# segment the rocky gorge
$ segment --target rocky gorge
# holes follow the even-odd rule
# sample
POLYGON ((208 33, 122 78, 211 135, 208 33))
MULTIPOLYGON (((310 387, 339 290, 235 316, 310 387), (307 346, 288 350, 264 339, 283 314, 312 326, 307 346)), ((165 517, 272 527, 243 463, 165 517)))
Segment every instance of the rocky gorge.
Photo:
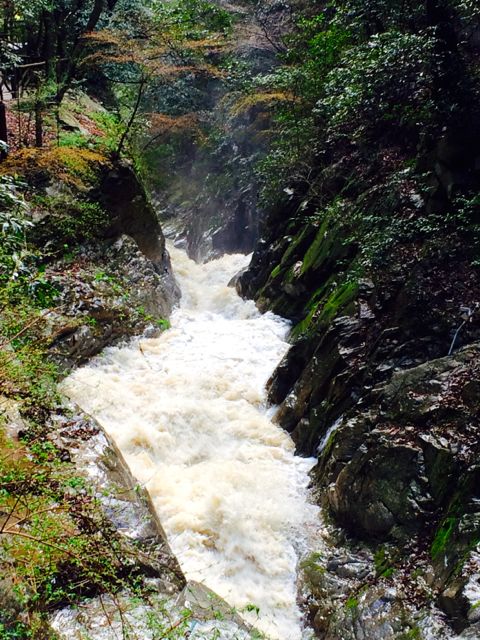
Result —
MULTIPOLYGON (((180 77, 165 75, 137 95, 119 146, 108 110, 79 90, 67 92, 56 146, 18 149, 1 162, 2 265, 0 327, 1 438, 0 443, 1 638, 23 638, 261 638, 344 640, 473 639, 480 637, 479 354, 480 281, 478 268, 480 180, 478 98, 479 15, 474 3, 440 0, 423 3, 350 1, 329 3, 277 2, 200 7, 199 18, 219 25, 223 40, 210 43, 208 29, 195 33, 187 9, 181 21, 189 24, 185 52, 206 45, 205 65, 180 77), (173 268, 162 227, 172 238, 173 268), (119 153, 127 131, 131 140, 127 153, 119 153), (231 254, 253 250, 251 261, 231 254), (181 248, 202 263, 188 262, 181 248), (134 127, 137 107, 144 122, 134 127)), ((104 55, 104 76, 87 79, 110 107, 125 98, 125 87, 112 96, 111 66, 126 61, 104 55)), ((122 83, 137 86, 123 70, 122 83)))
POLYGON ((270 309, 293 320, 292 346, 268 383, 270 401, 279 407, 274 420, 291 434, 301 455, 318 455, 318 464, 313 473, 317 495, 332 520, 328 543, 305 564, 306 578, 315 593, 311 608, 313 624, 320 638, 407 638, 478 637, 479 532, 477 465, 478 455, 478 413, 476 388, 478 383, 478 273, 471 260, 476 253, 475 240, 454 223, 449 235, 439 242, 437 220, 449 228, 443 214, 451 207, 452 194, 462 190, 477 192, 479 181, 476 146, 459 128, 427 150, 420 149, 415 163, 428 172, 414 176, 399 155, 400 147, 386 149, 382 141, 377 157, 368 161, 353 147, 352 156, 335 159, 336 147, 331 145, 328 161, 309 184, 295 184, 282 206, 274 208, 263 220, 263 236, 248 270, 238 278, 237 289, 242 296, 253 296, 261 310, 270 309), (362 254, 372 240, 369 214, 388 206, 394 228, 378 229, 381 260, 376 264, 362 254), (324 193, 328 203, 321 215, 315 213, 316 193, 324 193), (425 225, 419 234, 407 228, 418 221, 425 225), (356 210, 362 213, 351 221, 344 215, 356 210))

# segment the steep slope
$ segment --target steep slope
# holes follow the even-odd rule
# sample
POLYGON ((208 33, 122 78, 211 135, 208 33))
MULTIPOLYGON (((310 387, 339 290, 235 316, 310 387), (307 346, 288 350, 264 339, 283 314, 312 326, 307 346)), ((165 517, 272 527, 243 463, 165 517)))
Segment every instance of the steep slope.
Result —
MULTIPOLYGON (((349 42, 337 55, 321 84, 314 107, 316 122, 310 147, 303 148, 310 169, 278 185, 275 199, 264 216, 260 240, 249 269, 237 281, 240 294, 254 298, 261 309, 269 309, 294 320, 291 349, 269 382, 270 400, 279 406, 275 420, 291 433, 301 454, 319 456, 315 479, 320 502, 350 537, 332 533, 338 546, 327 546, 306 568, 318 599, 311 609, 320 638, 357 638, 443 637, 440 630, 432 632, 421 620, 433 601, 445 611, 456 632, 476 624, 479 568, 476 547, 480 540, 477 470, 479 447, 478 400, 478 362, 480 275, 478 270, 479 174, 479 120, 475 108, 479 18, 455 3, 432 3, 414 10, 407 21, 401 7, 347 1, 319 29, 320 37, 340 26, 348 32, 349 42)), ((464 633, 473 638, 478 630, 464 633)))

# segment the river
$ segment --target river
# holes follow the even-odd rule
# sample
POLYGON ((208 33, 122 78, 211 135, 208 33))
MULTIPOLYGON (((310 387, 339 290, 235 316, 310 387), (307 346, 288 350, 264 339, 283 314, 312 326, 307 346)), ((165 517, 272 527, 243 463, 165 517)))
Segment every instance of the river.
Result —
POLYGON ((266 405, 265 383, 287 348, 288 322, 270 313, 260 315, 253 302, 240 299, 234 289, 226 286, 232 276, 248 263, 248 256, 228 256, 200 265, 188 259, 183 251, 170 247, 174 271, 183 294, 180 306, 171 316, 171 327, 156 338, 132 340, 128 345, 110 348, 86 366, 75 371, 63 384, 63 392, 100 422, 121 450, 138 481, 147 487, 173 550, 187 578, 203 582, 239 610, 242 616, 274 640, 301 640, 303 624, 297 602, 296 566, 306 543, 306 531, 315 528, 317 510, 308 500, 308 474, 315 460, 296 457, 290 437, 271 422, 271 411, 266 405))

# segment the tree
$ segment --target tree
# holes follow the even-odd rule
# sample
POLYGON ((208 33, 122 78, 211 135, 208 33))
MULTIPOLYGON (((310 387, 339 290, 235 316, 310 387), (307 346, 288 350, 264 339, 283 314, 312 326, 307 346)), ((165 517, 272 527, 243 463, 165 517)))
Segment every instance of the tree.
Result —
POLYGON ((60 102, 77 74, 84 48, 84 36, 95 29, 114 10, 117 0, 34 0, 30 3, 25 0, 11 0, 2 4, 0 11, 3 27, 3 45, 0 58, 5 73, 20 64, 42 63, 44 67, 44 75, 47 82, 55 82, 57 86, 55 99, 60 102))
POLYGON ((154 1, 147 10, 138 12, 133 19, 129 16, 127 30, 125 26, 127 21, 121 11, 114 16, 107 28, 89 34, 88 40, 91 51, 85 58, 85 63, 101 70, 110 83, 116 87, 116 95, 119 102, 119 111, 125 126, 115 153, 121 153, 141 113, 150 114, 148 92, 153 93, 157 87, 170 84, 177 79, 188 76, 197 80, 218 77, 220 73, 217 66, 209 61, 227 46, 227 37, 231 28, 230 14, 203 0, 196 0, 192 2, 181 2, 168 5, 154 1))

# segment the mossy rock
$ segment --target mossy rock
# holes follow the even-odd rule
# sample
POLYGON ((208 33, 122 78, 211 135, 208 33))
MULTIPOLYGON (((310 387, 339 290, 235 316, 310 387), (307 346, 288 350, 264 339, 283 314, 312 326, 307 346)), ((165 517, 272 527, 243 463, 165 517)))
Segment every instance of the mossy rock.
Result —
POLYGON ((452 576, 460 574, 462 568, 470 553, 480 542, 480 514, 478 507, 480 480, 480 469, 479 465, 474 465, 463 475, 456 491, 449 504, 444 517, 439 524, 432 539, 430 550, 431 557, 440 574, 447 580, 452 576))
POLYGON ((52 251, 63 251, 68 247, 72 247, 84 242, 97 240, 104 236, 111 223, 108 214, 98 203, 65 194, 61 194, 53 196, 37 196, 33 201, 36 211, 36 215, 40 218, 33 228, 30 239, 40 248, 47 244, 52 251))
POLYGON ((317 290, 309 303, 310 309, 307 316, 296 326, 292 332, 292 337, 297 337, 302 334, 326 328, 332 321, 341 314, 346 315, 351 315, 354 310, 354 302, 358 293, 358 282, 347 281, 337 287, 327 296, 323 296, 317 301, 318 296, 322 296, 324 290, 324 286, 317 290))
POLYGON ((8 175, 17 175, 23 177, 30 186, 47 188, 51 183, 61 182, 67 187, 83 191, 87 190, 97 183, 103 170, 112 164, 104 154, 89 149, 63 146, 55 148, 44 149, 30 148, 22 149, 10 155, 0 166, 0 173, 8 175))

